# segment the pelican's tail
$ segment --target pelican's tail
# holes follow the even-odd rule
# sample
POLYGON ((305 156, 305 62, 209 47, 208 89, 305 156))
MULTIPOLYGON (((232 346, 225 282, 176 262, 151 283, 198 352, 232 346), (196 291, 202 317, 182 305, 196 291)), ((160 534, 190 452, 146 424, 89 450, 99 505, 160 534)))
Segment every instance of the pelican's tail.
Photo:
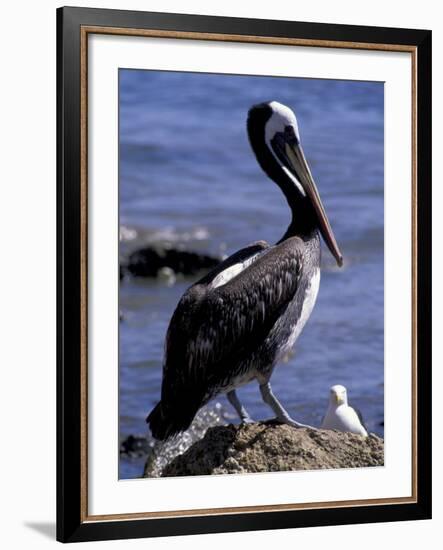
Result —
POLYGON ((184 431, 189 427, 197 412, 199 407, 185 410, 177 408, 167 410, 162 406, 162 402, 160 401, 149 414, 145 421, 149 424, 152 435, 155 439, 161 440, 165 440, 184 431))

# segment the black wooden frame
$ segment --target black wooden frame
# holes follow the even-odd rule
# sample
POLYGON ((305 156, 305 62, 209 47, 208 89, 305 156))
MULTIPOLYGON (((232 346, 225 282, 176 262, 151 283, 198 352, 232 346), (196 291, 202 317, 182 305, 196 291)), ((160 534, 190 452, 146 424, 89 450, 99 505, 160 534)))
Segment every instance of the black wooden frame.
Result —
POLYGON ((81 8, 59 8, 57 14, 57 323, 57 539, 64 542, 287 528, 297 527, 423 519, 431 518, 431 31, 218 17, 81 8), (80 423, 80 353, 81 341, 80 318, 80 131, 80 26, 95 26, 280 37, 332 41, 415 46, 417 50, 417 230, 417 410, 417 499, 416 503, 275 511, 129 520, 82 522, 80 511, 80 474, 81 452, 80 423))

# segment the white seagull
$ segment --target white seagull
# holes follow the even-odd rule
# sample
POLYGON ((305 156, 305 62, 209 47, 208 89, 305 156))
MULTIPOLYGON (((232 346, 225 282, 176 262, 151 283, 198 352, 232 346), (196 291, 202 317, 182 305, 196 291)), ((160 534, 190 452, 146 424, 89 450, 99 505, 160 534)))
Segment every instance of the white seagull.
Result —
POLYGON ((348 405, 347 395, 347 391, 345 387, 341 385, 333 385, 330 390, 330 394, 329 405, 321 427, 328 430, 337 430, 343 432, 350 432, 367 437, 368 433, 365 427, 360 413, 348 405))

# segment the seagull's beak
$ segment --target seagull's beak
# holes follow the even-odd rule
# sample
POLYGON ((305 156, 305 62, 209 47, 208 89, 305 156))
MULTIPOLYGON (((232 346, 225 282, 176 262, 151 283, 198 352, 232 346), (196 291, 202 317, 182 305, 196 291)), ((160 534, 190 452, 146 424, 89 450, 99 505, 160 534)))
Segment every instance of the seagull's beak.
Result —
POLYGON ((344 400, 342 395, 340 394, 335 394, 335 400, 337 405, 340 405, 344 403, 344 400))
POLYGON ((337 243, 322 203, 316 186, 302 148, 300 144, 294 142, 286 141, 284 153, 289 166, 298 180, 301 184, 306 194, 309 198, 317 215, 320 232, 329 249, 340 267, 343 265, 343 257, 337 243))

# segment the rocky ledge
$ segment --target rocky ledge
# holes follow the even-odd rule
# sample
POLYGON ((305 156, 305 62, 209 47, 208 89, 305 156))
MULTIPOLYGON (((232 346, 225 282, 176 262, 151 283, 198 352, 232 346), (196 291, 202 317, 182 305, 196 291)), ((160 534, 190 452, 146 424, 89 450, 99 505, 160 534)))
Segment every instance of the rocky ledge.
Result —
POLYGON ((384 466, 384 440, 374 434, 366 438, 358 435, 333 431, 306 429, 295 429, 289 426, 261 423, 242 425, 215 426, 208 429, 204 437, 192 445, 187 451, 173 459, 162 471, 162 476, 178 476, 304 470, 384 466))
POLYGON ((158 277, 164 270, 168 270, 172 273, 187 276, 209 271, 220 263, 221 258, 197 252, 172 248, 158 244, 154 246, 149 246, 135 251, 131 253, 127 261, 121 260, 120 265, 120 279, 123 278, 126 272, 135 277, 158 277))

